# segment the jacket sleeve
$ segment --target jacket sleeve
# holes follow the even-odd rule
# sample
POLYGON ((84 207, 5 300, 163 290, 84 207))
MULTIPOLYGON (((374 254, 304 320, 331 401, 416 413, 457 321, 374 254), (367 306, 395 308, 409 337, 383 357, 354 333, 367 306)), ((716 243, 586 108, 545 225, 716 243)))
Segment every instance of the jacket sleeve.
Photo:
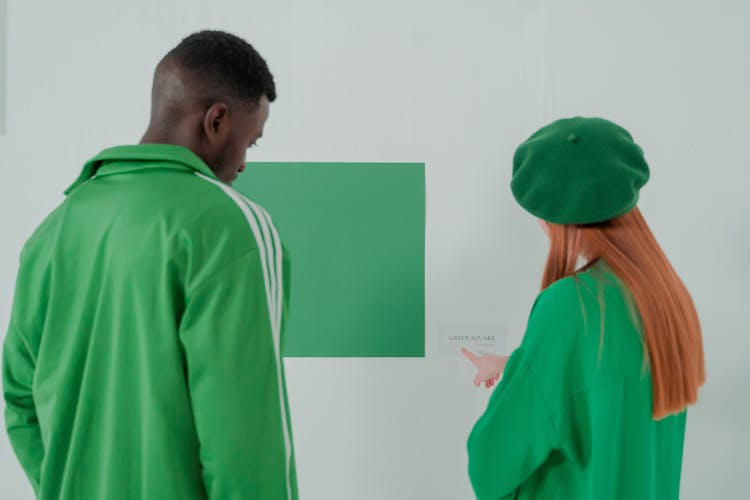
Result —
POLYGON ((580 305, 575 281, 569 280, 553 285, 539 296, 532 310, 522 345, 513 354, 507 363, 503 377, 490 399, 486 410, 473 429, 468 441, 470 479, 479 500, 495 500, 515 497, 516 492, 547 460, 554 451, 565 452, 565 440, 560 431, 569 417, 566 409, 571 392, 571 364, 574 357, 575 339, 580 330, 580 305))
POLYGON ((491 397, 485 412, 475 425, 468 440, 469 476, 478 500, 495 500, 515 497, 515 492, 546 460, 551 451, 557 447, 557 439, 552 422, 534 375, 527 362, 523 349, 518 348, 508 362, 501 383, 491 397))
POLYGON ((6 406, 5 413, 6 426, 10 442, 21 465, 30 481, 35 492, 38 490, 42 463, 44 459, 44 448, 32 392, 35 366, 34 356, 21 332, 15 327, 12 322, 4 342, 3 353, 3 387, 6 406))
POLYGON ((180 337, 185 356, 188 381, 199 442, 205 487, 210 499, 272 500, 289 498, 291 440, 286 423, 285 393, 278 339, 271 326, 273 289, 267 287, 258 251, 250 251, 228 264, 203 282, 187 296, 185 311, 180 323, 180 337))

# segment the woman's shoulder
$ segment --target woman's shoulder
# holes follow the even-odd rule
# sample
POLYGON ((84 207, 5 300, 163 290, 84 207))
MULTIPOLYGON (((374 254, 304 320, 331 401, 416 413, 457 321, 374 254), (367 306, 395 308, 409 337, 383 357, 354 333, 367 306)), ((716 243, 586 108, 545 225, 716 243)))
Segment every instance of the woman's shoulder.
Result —
POLYGON ((547 308, 564 307, 574 302, 587 304, 594 303, 598 306, 612 294, 621 295, 625 290, 624 284, 609 266, 603 260, 599 260, 577 272, 573 275, 563 278, 551 284, 537 296, 535 307, 542 305, 547 308))
POLYGON ((572 312, 575 317, 575 311, 571 306, 580 304, 582 288, 587 289, 590 284, 587 278, 582 279, 583 272, 575 275, 569 276, 556 281, 540 292, 537 297, 532 308, 530 320, 536 316, 552 314, 558 316, 560 315, 569 316, 572 312))
POLYGON ((528 321, 526 340, 533 342, 537 336, 542 336, 546 343, 550 341, 550 330, 555 331, 555 341, 560 342, 571 341, 593 324, 597 327, 599 315, 603 308, 613 306, 613 302, 622 302, 625 295, 623 285, 611 269, 603 262, 599 262, 571 276, 563 278, 551 284, 537 296, 528 321))

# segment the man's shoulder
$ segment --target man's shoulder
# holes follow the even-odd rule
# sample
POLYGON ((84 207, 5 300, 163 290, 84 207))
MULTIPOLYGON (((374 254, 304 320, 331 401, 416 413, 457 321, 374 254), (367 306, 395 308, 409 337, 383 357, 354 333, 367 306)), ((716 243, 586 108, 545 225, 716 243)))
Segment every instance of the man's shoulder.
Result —
POLYGON ((201 203, 185 210, 193 217, 184 221, 179 230, 182 236, 179 247, 186 249, 186 253, 194 264, 188 267, 195 272, 190 281, 194 283, 201 283, 218 269, 222 269, 249 253, 257 252, 261 257, 261 265, 275 267, 284 264, 285 250, 278 232, 267 211, 258 204, 227 185, 210 178, 203 178, 204 183, 200 189, 209 189, 201 203))
POLYGON ((194 195, 182 201, 185 217, 185 224, 189 227, 201 228, 251 236, 255 239, 273 239, 277 231, 268 212, 260 205, 233 188, 217 180, 197 174, 195 181, 190 183, 191 187, 195 190, 194 195))
POLYGON ((138 182, 121 183, 119 176, 93 178, 73 192, 38 225, 23 247, 21 256, 34 259, 56 247, 61 239, 68 240, 73 237, 70 232, 85 235, 93 231, 92 238, 97 234, 116 226, 126 227, 131 234, 159 234, 172 242, 176 238, 192 246, 216 250, 226 247, 230 252, 243 252, 257 248, 266 239, 271 239, 276 232, 270 218, 264 209, 229 186, 209 177, 189 172, 162 171, 149 175, 138 175, 138 182))
POLYGON ((183 244, 187 244, 192 249, 191 253, 203 261, 227 261, 246 252, 256 250, 268 258, 283 257, 285 252, 282 241, 270 215, 261 205, 229 186, 215 179, 197 174, 190 184, 195 203, 183 200, 179 204, 180 220, 178 230, 182 235, 183 244))

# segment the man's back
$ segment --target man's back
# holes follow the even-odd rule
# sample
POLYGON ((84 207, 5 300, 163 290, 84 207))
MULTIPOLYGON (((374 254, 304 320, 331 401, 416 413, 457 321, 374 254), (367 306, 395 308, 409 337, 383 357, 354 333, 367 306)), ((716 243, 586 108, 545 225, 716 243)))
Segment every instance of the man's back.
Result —
POLYGON ((295 498, 296 489, 280 352, 281 314, 283 306, 283 252, 276 232, 264 211, 217 181, 208 168, 188 150, 174 146, 144 145, 109 149, 87 167, 97 175, 86 182, 87 171, 66 201, 48 217, 27 243, 22 256, 12 320, 4 351, 8 428, 14 446, 41 499, 102 499, 295 498))

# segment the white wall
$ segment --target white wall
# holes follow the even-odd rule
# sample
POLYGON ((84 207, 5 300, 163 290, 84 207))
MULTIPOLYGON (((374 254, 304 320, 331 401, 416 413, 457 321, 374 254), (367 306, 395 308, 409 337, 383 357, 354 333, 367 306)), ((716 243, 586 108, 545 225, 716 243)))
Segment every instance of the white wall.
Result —
POLYGON ((0 0, 0 134, 5 134, 6 94, 6 47, 7 43, 6 34, 6 24, 7 16, 6 14, 7 0, 0 0))
MULTIPOLYGON (((746 421, 750 406, 750 369, 747 362, 749 323, 741 312, 750 294, 750 202, 744 194, 750 186, 746 148, 750 110, 750 4, 742 0, 631 2, 525 0, 453 2, 428 0, 329 1, 163 0, 37 2, 8 0, 8 134, 0 137, 0 325, 7 325, 18 252, 31 231, 62 198, 61 194, 84 161, 109 145, 137 142, 146 125, 151 72, 159 58, 189 32, 206 27, 226 29, 246 38, 268 59, 280 93, 260 148, 253 151, 254 159, 272 161, 423 161, 427 163, 427 359, 288 359, 287 365, 301 494, 303 500, 472 499, 466 472, 465 439, 489 394, 471 386, 472 370, 459 359, 439 358, 436 335, 443 323, 506 323, 518 343, 536 291, 545 253, 545 240, 531 218, 515 205, 508 188, 513 148, 540 126, 558 117, 574 114, 607 116, 629 128, 644 148, 652 167, 652 180, 642 193, 642 210, 694 296, 703 322, 709 378, 698 405, 690 412, 685 450, 682 499, 746 498, 744 451, 750 447, 746 421)), ((0 497, 10 500, 32 498, 3 433, 0 438, 0 497)))

